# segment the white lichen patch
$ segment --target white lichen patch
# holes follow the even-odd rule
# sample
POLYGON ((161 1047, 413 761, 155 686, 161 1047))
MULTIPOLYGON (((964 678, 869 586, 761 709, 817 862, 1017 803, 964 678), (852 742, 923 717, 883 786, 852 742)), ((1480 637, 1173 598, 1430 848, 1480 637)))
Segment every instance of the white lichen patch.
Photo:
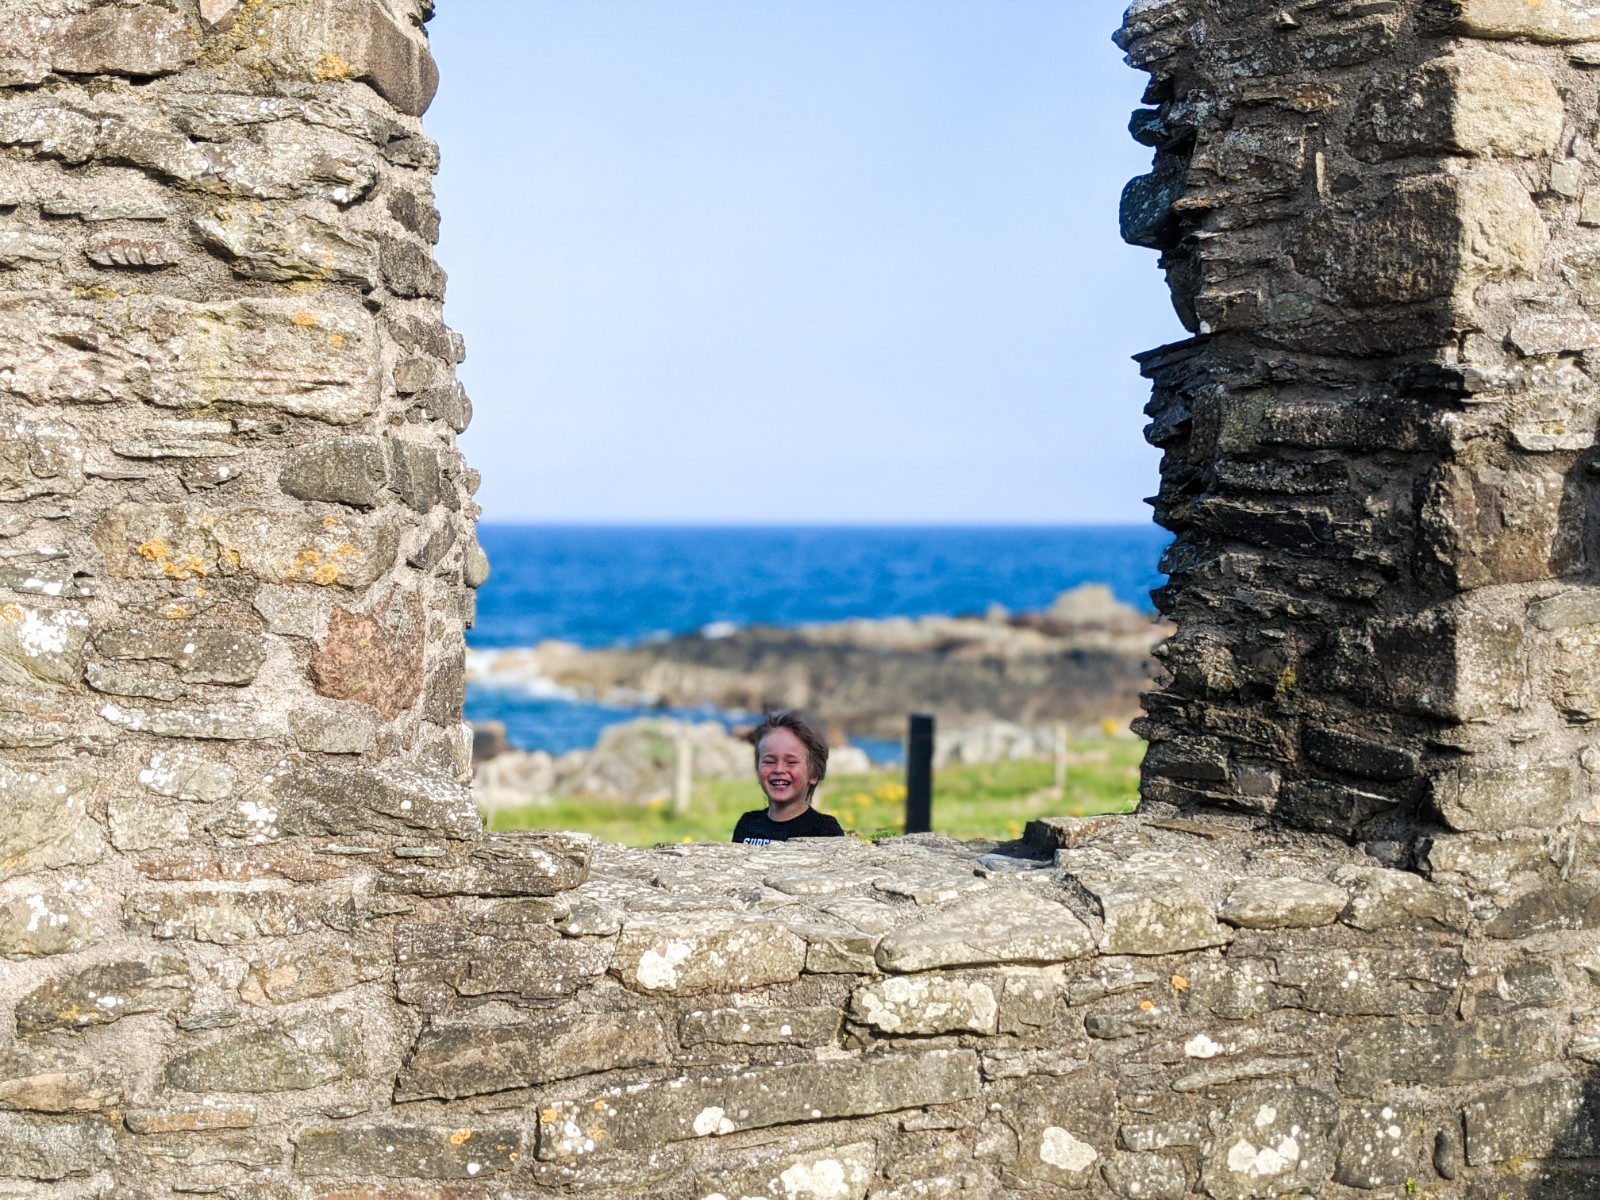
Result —
POLYGON ((845 1200, 851 1194, 851 1186, 843 1164, 836 1159, 823 1159, 816 1161, 795 1163, 779 1175, 779 1181, 784 1190, 785 1200, 845 1200))
POLYGON ((1268 1145, 1259 1148, 1242 1137, 1229 1149, 1226 1162, 1230 1171, 1254 1179, 1270 1178, 1292 1168, 1299 1161, 1301 1149, 1296 1137, 1290 1135, 1277 1138, 1268 1145))
POLYGON ((716 1106, 708 1106, 698 1113, 692 1124, 694 1134, 701 1137, 713 1135, 731 1133, 736 1129, 734 1123, 726 1117, 724 1109, 716 1106))
POLYGON ((691 957, 694 947, 692 942, 669 940, 660 949, 652 948, 645 951, 640 957, 636 974, 641 986, 651 990, 671 990, 676 987, 679 977, 678 968, 691 957))
POLYGON ((1184 1051, 1187 1057, 1193 1058, 1208 1059, 1216 1056, 1224 1052, 1224 1047, 1202 1032, 1189 1039, 1184 1045, 1184 1051))
POLYGON ((1045 1128, 1042 1134, 1038 1153, 1041 1160, 1049 1165, 1068 1172, 1079 1173, 1088 1169, 1099 1157, 1098 1152, 1090 1145, 1077 1138, 1064 1128, 1052 1125, 1045 1128))

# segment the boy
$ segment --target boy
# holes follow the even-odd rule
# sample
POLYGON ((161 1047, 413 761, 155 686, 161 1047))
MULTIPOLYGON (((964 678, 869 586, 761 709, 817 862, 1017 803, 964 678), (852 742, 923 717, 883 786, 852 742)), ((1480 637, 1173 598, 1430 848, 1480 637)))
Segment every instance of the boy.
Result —
POLYGON ((756 774, 768 803, 766 810, 753 810, 740 815, 731 840, 760 846, 793 838, 844 836, 837 820, 810 807, 815 790, 825 776, 828 756, 827 742, 799 716, 788 711, 769 714, 753 734, 756 774))

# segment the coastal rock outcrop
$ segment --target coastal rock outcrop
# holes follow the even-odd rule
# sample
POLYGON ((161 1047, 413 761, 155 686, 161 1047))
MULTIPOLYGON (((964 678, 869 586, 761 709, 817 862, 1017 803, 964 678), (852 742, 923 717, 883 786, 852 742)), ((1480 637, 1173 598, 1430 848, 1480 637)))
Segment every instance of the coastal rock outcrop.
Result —
POLYGON ((1000 609, 982 617, 857 620, 783 628, 712 629, 633 647, 593 650, 553 641, 525 650, 476 652, 469 661, 469 677, 488 686, 533 685, 558 688, 580 697, 632 705, 690 708, 708 706, 749 714, 775 708, 797 708, 823 723, 858 737, 900 738, 909 712, 933 712, 945 728, 958 729, 1001 720, 1036 728, 1059 722, 1077 727, 1124 726, 1138 710, 1138 696, 1156 672, 1150 649, 1172 630, 1116 600, 1102 584, 1069 590, 1045 613, 1011 614, 1000 609))

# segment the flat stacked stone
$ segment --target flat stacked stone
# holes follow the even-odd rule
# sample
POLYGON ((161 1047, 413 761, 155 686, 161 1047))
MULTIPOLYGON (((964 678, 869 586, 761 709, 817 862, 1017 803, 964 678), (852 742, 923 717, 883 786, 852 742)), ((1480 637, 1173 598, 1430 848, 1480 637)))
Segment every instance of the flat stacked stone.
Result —
POLYGON ((1570 831, 1593 810, 1598 748, 1590 666, 1600 611, 1588 598, 1600 566, 1588 511, 1595 505, 1592 284, 1600 206, 1591 116, 1600 97, 1585 40, 1595 35, 1587 7, 1562 0, 1276 6, 1178 1, 1134 4, 1118 40, 1152 81, 1131 130, 1157 152, 1153 171, 1127 187, 1123 236, 1160 251, 1179 316, 1195 337, 1140 358, 1155 386, 1148 437, 1165 452, 1156 519, 1178 535, 1163 564, 1171 579, 1156 599, 1179 629, 1162 651, 1169 679, 1146 699, 1145 798, 1186 808, 1226 806, 1308 828, 1397 843, 1412 863, 1430 832, 1570 831))

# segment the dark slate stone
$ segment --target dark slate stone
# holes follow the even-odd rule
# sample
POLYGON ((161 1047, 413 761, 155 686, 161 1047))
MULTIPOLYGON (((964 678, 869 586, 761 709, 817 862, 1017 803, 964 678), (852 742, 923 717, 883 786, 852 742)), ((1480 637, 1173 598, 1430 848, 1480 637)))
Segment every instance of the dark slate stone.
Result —
POLYGON ((168 1085, 185 1091, 264 1093, 307 1089, 357 1075, 362 1059, 362 1033, 351 1013, 337 1011, 328 1014, 304 1013, 273 1026, 228 1034, 169 1060, 163 1074, 168 1085))
POLYGON ((396 1101, 430 1098, 454 1099, 520 1088, 627 1067, 645 1066, 671 1060, 662 1021, 654 1015, 629 1012, 546 1016, 512 1024, 431 1026, 421 1032, 395 1088, 396 1101))
POLYGON ((1304 732, 1302 742, 1307 757, 1320 765, 1364 778, 1389 782, 1397 782, 1414 776, 1420 771, 1417 756, 1411 751, 1364 738, 1339 730, 1309 726, 1304 732))
POLYGON ((1252 1200, 1256 1197, 1301 1193, 1320 1193, 1333 1165, 1336 1102, 1322 1091, 1288 1084, 1273 1084, 1261 1086, 1235 1099, 1220 1123, 1202 1162, 1202 1187, 1215 1200, 1252 1200))
POLYGON ((424 1179, 476 1179, 512 1170, 521 1156, 521 1133, 513 1126, 487 1127, 474 1120, 449 1125, 347 1125, 301 1129, 295 1136, 295 1170, 306 1176, 370 1176, 424 1179))
POLYGON ((279 475, 279 486, 286 494, 302 500, 338 503, 358 508, 371 508, 379 502, 386 482, 387 472, 383 444, 373 437, 339 437, 330 438, 292 449, 286 456, 279 475))
POLYGON ((1498 1089, 1473 1099, 1464 1110, 1466 1159, 1472 1167, 1526 1158, 1584 1158, 1600 1156, 1600 1093, 1596 1084, 1566 1077, 1542 1082, 1498 1089))
POLYGON ((1348 1186, 1368 1190, 1403 1186, 1407 1180, 1422 1177, 1432 1144, 1432 1131, 1418 1112, 1406 1105, 1397 1103, 1361 1105, 1346 1111, 1340 1121, 1334 1179, 1348 1186))
POLYGON ((1339 1044, 1337 1060, 1339 1084, 1348 1095, 1368 1095, 1385 1084, 1418 1084, 1436 1088, 1526 1073, 1554 1059, 1559 1052, 1559 1034, 1554 1018, 1539 1014, 1515 1014, 1448 1025, 1414 1026, 1399 1020, 1378 1021, 1349 1035, 1339 1044))
POLYGON ((192 993, 186 961, 176 955, 156 954, 145 959, 104 963, 73 974, 54 978, 24 995, 15 1008, 19 1033, 36 1033, 56 1029, 70 1029, 107 1024, 136 1013, 151 1012, 175 1013, 186 1009, 192 993))

